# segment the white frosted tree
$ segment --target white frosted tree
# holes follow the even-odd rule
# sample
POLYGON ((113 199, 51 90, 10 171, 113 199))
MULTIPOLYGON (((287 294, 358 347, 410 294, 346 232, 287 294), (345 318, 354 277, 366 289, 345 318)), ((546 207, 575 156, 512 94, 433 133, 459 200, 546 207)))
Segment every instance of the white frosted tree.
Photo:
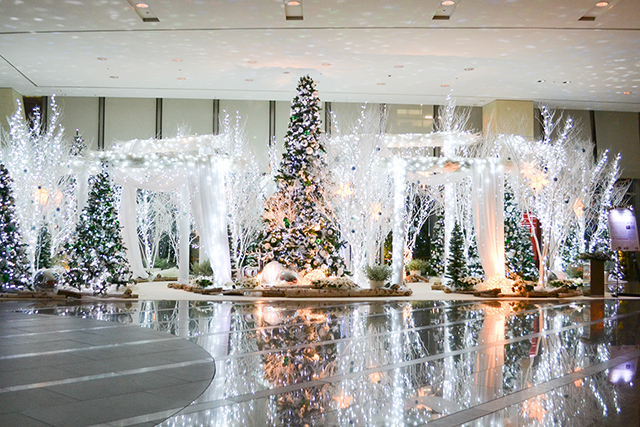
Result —
POLYGON ((71 143, 64 137, 64 129, 60 122, 60 112, 53 96, 51 98, 49 119, 45 124, 43 116, 38 109, 34 109, 30 123, 25 117, 20 102, 16 111, 9 121, 9 132, 2 135, 3 149, 3 161, 14 179, 12 187, 16 205, 16 217, 23 226, 22 233, 32 271, 35 271, 37 256, 38 238, 43 227, 47 227, 51 238, 51 251, 56 252, 75 227, 75 184, 70 173, 70 159, 71 143))
MULTIPOLYGON (((275 168, 271 168, 270 173, 265 175, 261 173, 255 154, 247 141, 240 122, 240 118, 236 116, 235 123, 232 127, 228 114, 222 122, 222 132, 226 134, 225 142, 227 143, 226 151, 230 154, 233 160, 233 167, 228 169, 225 178, 225 188, 227 208, 227 219, 230 237, 230 249, 232 262, 238 275, 242 275, 242 268, 247 260, 247 256, 251 249, 251 245, 255 243, 264 228, 264 222, 263 217, 268 185, 272 180, 271 171, 275 172, 275 168)), ((275 144, 272 144, 269 151, 270 163, 275 156, 275 144)))
POLYGON ((604 152, 596 163, 593 157, 593 143, 580 137, 571 118, 565 119, 543 106, 541 108, 543 131, 543 138, 534 142, 518 137, 505 138, 509 159, 513 161, 517 168, 517 173, 511 176, 511 184, 522 210, 530 212, 539 220, 541 229, 541 241, 534 237, 539 256, 540 284, 546 284, 550 270, 554 269, 554 263, 572 228, 578 221, 587 203, 591 203, 589 216, 595 220, 595 237, 603 232, 603 227, 596 224, 605 223, 601 216, 611 192, 617 176, 617 160, 609 165, 608 153, 604 152))
POLYGON ((356 123, 344 125, 345 131, 341 131, 339 124, 334 116, 332 128, 333 132, 327 143, 329 168, 336 184, 329 199, 341 231, 342 238, 347 242, 351 252, 351 270, 355 283, 365 283, 362 268, 368 263, 372 263, 392 227, 389 208, 393 203, 393 188, 391 178, 383 166, 381 153, 386 150, 383 139, 384 125, 386 118, 377 105, 366 105, 361 108, 361 113, 356 123))

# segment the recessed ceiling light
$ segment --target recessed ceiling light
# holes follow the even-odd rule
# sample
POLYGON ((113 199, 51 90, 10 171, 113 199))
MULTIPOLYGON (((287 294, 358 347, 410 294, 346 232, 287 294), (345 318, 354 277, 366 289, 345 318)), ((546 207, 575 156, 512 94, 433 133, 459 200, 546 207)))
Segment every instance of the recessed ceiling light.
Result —
POLYGON ((138 8, 149 8, 149 5, 146 3, 145 3, 139 2, 141 3, 137 3, 134 5, 138 8))
POLYGON ((378 85, 383 85, 387 84, 383 82, 379 82, 379 83, 376 84, 378 85))
POLYGON ((285 3, 289 6, 298 6, 300 5, 300 1, 296 0, 290 0, 285 3))
POLYGON ((325 63, 327 62, 321 64, 324 66, 331 66, 331 63, 325 63))
POLYGON ((455 4, 455 1, 451 0, 445 0, 440 3, 444 6, 451 6, 455 4))
POLYGON ((448 84, 444 84, 440 86, 444 88, 449 87, 449 85, 448 84))
POLYGON ((110 76, 111 79, 118 79, 118 76, 110 76))
POLYGON ((473 68, 464 68, 464 71, 472 71, 475 69, 473 68))
POLYGON ((600 1, 595 4, 596 7, 605 7, 609 5, 609 2, 605 1, 600 1))
POLYGON ((176 79, 181 80, 186 80, 186 78, 184 77, 179 77, 176 79))
POLYGON ((622 93, 625 95, 628 95, 632 93, 633 92, 627 91, 622 93))
POLYGON ((255 64, 258 62, 255 60, 248 60, 248 63, 251 64, 255 64))
POLYGON ((544 83, 546 81, 544 79, 540 79, 536 82, 540 83, 544 83))
POLYGON ((569 84, 572 82, 567 80, 562 82, 564 84, 569 84))
POLYGON ((173 59, 174 62, 182 62, 182 59, 178 58, 173 59))
POLYGON ((101 61, 105 61, 108 59, 105 57, 98 57, 97 59, 101 61))
POLYGON ((250 82, 254 81, 252 80, 254 79, 245 79, 245 81, 250 82))
POLYGON ((395 68, 403 68, 403 65, 397 65, 395 66, 393 67, 395 68))
POLYGON ((283 74, 290 74, 290 72, 288 71, 284 71, 283 74))

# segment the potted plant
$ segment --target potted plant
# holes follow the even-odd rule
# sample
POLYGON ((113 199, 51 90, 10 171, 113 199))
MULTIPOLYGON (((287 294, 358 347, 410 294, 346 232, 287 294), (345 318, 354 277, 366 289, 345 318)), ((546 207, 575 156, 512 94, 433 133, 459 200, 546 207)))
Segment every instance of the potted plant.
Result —
POLYGON ((578 255, 578 259, 589 260, 590 262, 590 276, 591 288, 590 292, 591 296, 604 296, 605 284, 605 261, 609 260, 612 256, 610 252, 602 251, 595 251, 588 253, 582 253, 578 255))
POLYGON ((412 276, 421 275, 423 271, 428 270, 426 269, 430 266, 429 265, 428 261, 421 259, 413 259, 407 263, 407 268, 412 276))
POLYGON ((392 272, 391 268, 387 265, 368 265, 363 268, 365 275, 369 280, 371 289, 380 289, 389 278, 392 272))

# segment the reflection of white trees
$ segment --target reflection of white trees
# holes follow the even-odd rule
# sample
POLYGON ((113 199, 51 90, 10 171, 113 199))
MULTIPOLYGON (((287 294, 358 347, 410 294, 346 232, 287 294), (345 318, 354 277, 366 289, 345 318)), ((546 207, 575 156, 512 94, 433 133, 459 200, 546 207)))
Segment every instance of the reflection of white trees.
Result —
MULTIPOLYGON (((255 306, 224 303, 198 302, 185 305, 175 304, 157 312, 158 306, 142 306, 146 318, 165 322, 163 328, 181 334, 186 324, 189 338, 209 351, 216 359, 217 372, 213 384, 195 403, 205 409, 175 416, 164 422, 162 426, 201 425, 257 426, 266 425, 378 425, 408 425, 419 424, 562 377, 610 358, 610 343, 584 341, 590 330, 574 325, 591 320, 587 305, 540 307, 529 304, 500 303, 478 305, 457 302, 417 303, 396 302, 320 308, 262 303, 255 306), (234 404, 227 399, 268 391, 265 397, 234 404), (531 334, 541 331, 539 345, 532 345, 531 334), (299 389, 278 391, 292 385, 304 385, 299 389), (533 325, 537 316, 539 327, 533 325)), ((596 419, 618 409, 617 394, 603 371, 475 421, 470 425, 528 425, 535 426, 570 425, 578 417, 596 419)), ((607 303, 603 316, 615 315, 616 303, 607 303)), ((616 324, 609 324, 604 332, 611 335, 616 324)))

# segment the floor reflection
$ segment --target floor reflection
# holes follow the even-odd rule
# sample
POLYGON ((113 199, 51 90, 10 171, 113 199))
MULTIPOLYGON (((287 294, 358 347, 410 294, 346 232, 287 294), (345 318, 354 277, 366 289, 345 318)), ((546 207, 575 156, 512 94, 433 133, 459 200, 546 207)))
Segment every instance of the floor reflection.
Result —
POLYGON ((574 426, 603 425, 624 413, 639 395, 634 384, 640 352, 640 300, 585 300, 574 302, 515 302, 429 301, 357 303, 324 302, 259 302, 255 303, 167 301, 33 307, 34 312, 87 317, 136 324, 184 337, 207 349, 216 360, 217 374, 212 384, 189 408, 160 424, 164 427, 190 425, 218 426, 417 425, 574 426))

